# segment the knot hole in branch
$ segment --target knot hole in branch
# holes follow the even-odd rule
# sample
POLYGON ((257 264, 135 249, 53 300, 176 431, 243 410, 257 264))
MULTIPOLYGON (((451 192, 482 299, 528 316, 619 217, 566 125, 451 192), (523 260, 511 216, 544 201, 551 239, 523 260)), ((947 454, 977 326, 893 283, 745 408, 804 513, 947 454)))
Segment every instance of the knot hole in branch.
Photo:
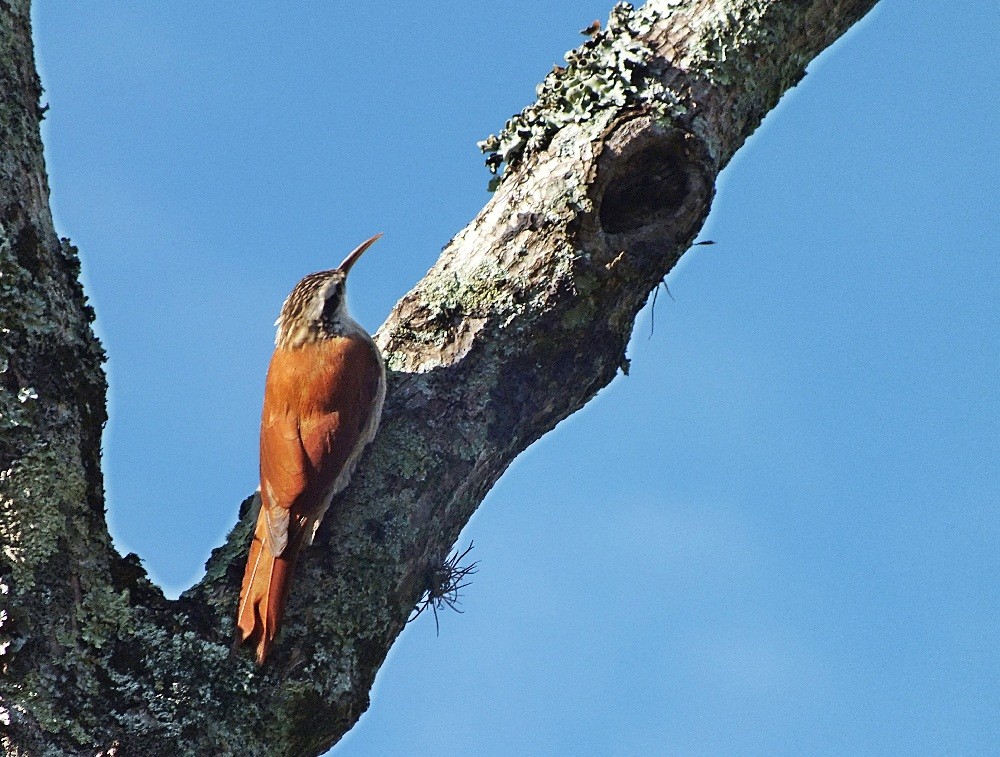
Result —
POLYGON ((647 146, 625 160, 620 170, 607 184, 600 204, 599 219, 604 233, 625 233, 668 220, 682 207, 690 189, 684 156, 676 142, 660 143, 647 146))

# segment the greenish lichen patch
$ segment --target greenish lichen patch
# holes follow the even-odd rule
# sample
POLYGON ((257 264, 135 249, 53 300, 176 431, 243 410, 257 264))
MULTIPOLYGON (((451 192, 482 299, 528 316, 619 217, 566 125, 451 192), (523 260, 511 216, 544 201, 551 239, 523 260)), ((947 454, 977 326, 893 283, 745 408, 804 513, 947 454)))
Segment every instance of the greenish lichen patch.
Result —
POLYGON ((518 304, 518 295, 524 286, 494 260, 488 259, 479 262, 472 271, 458 273, 451 271, 436 272, 428 277, 408 303, 412 314, 408 319, 397 319, 392 331, 378 338, 383 345, 387 369, 404 372, 423 372, 456 362, 464 356, 471 345, 475 330, 484 327, 486 316, 510 318, 524 306, 518 304), (415 345, 436 347, 440 351, 419 350, 425 359, 414 365, 408 359, 415 345), (404 350, 392 349, 395 344, 406 345, 404 350))
MULTIPOLYGON (((53 326, 50 319, 46 317, 47 309, 45 301, 33 284, 33 278, 30 272, 22 266, 14 248, 16 239, 12 239, 11 232, 0 223, 0 333, 8 334, 14 329, 33 335, 39 335, 52 330, 53 326)), ((2 339, 0 345, 9 340, 2 339)))
POLYGON ((30 275, 18 262, 12 248, 12 241, 6 229, 0 224, 0 434, 4 440, 0 447, 10 449, 6 453, 8 461, 15 451, 29 443, 39 394, 36 388, 26 383, 17 368, 19 358, 16 345, 23 340, 23 334, 36 335, 45 330, 45 302, 32 288, 30 275))
POLYGON ((607 28, 565 55, 567 66, 556 66, 536 88, 538 100, 507 121, 502 130, 479 143, 480 149, 487 154, 486 164, 496 176, 490 187, 495 189, 502 175, 504 166, 514 167, 532 153, 545 149, 557 131, 569 124, 593 121, 603 115, 609 117, 624 108, 669 103, 676 106, 676 100, 648 71, 644 63, 652 53, 640 39, 653 28, 660 14, 647 5, 636 11, 630 4, 621 2, 612 10, 607 28))
POLYGON ((768 8, 775 6, 773 1, 759 4, 745 3, 738 8, 718 13, 700 29, 700 44, 691 47, 690 64, 715 84, 726 86, 739 82, 753 82, 757 77, 753 74, 757 56, 747 55, 746 50, 753 47, 762 53, 772 47, 778 38, 769 25, 761 21, 768 8))
POLYGON ((10 566, 11 574, 20 592, 28 591, 34 584, 37 572, 57 551, 67 531, 67 520, 62 507, 67 502, 79 502, 83 500, 86 486, 84 480, 71 474, 75 467, 66 465, 64 455, 73 455, 68 449, 58 451, 49 446, 33 451, 21 459, 14 468, 0 472, 0 543, 2 547, 2 561, 10 566))
POLYGON ((122 637, 132 624, 128 591, 118 593, 106 586, 101 585, 88 592, 83 596, 81 604, 75 609, 80 642, 96 649, 101 649, 122 637))
POLYGON ((381 470, 392 471, 394 475, 416 487, 420 486, 434 467, 435 451, 428 446, 424 435, 408 434, 405 424, 388 424, 379 431, 380 440, 373 448, 370 464, 381 470))
POLYGON ((594 318, 598 310, 597 304, 592 297, 583 297, 567 311, 566 311, 562 318, 562 326, 567 329, 577 329, 586 327, 594 318))
MULTIPOLYGON (((235 707, 252 714, 252 685, 258 673, 252 662, 231 659, 228 646, 209 642, 192 631, 165 629, 129 607, 127 596, 101 591, 84 601, 76 616, 82 628, 75 647, 67 650, 48 667, 31 672, 17 699, 47 733, 83 746, 111 745, 113 733, 125 733, 136 754, 205 754, 235 707)), ((233 745, 234 753, 245 753, 250 744, 233 745)))
POLYGON ((18 641, 15 636, 12 621, 13 608, 10 602, 13 598, 9 582, 0 577, 0 674, 5 673, 7 668, 8 655, 18 649, 18 641))
MULTIPOLYGON (((724 3, 702 17, 696 44, 689 45, 683 61, 684 67, 697 72, 710 85, 727 91, 727 119, 743 137, 736 141, 727 140, 720 134, 702 131, 703 123, 695 122, 695 133, 704 140, 713 158, 724 166, 735 150, 777 103, 786 91, 797 84, 805 74, 805 67, 821 47, 811 49, 794 40, 797 34, 813 42, 823 41, 828 29, 806 29, 802 22, 810 17, 797 3, 777 2, 773 0, 759 0, 755 2, 742 2, 728 7, 724 3)), ((814 14, 818 21, 823 14, 814 14)))

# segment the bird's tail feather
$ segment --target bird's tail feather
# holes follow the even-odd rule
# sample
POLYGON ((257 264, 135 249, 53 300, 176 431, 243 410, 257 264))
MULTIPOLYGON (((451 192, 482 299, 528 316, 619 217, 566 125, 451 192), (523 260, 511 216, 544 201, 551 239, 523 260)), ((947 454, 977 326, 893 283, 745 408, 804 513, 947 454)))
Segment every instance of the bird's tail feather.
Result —
POLYGON ((258 664, 263 664, 280 629, 290 582, 302 544, 301 530, 291 538, 280 556, 274 556, 264 541, 265 525, 262 513, 258 521, 249 553, 241 590, 237 618, 237 644, 250 644, 254 646, 258 664))

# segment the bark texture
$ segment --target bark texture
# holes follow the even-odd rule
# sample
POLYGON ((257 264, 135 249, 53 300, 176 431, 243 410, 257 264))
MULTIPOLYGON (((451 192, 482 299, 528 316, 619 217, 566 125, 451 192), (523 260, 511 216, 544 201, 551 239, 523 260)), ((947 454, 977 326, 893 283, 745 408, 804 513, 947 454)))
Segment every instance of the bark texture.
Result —
POLYGON ((0 738, 7 754, 319 754, 340 738, 368 706, 368 692, 387 651, 470 515, 515 456, 629 367, 625 352, 636 315, 652 290, 690 245, 707 215, 718 174, 783 93, 802 78, 805 65, 873 7, 877 0, 651 0, 639 10, 616 5, 607 28, 576 50, 538 86, 539 99, 482 145, 499 177, 492 201, 450 242, 428 275, 398 303, 377 336, 390 368, 383 426, 301 564, 278 646, 262 670, 245 654, 230 656, 234 609, 257 502, 249 497, 226 544, 212 554, 204 580, 173 602, 148 581, 135 555, 120 557, 111 547, 104 518, 99 441, 105 419, 103 353, 89 326, 93 316, 79 285, 76 250, 53 231, 38 125, 40 87, 33 63, 28 0, 0 0, 0 587, 0 738))

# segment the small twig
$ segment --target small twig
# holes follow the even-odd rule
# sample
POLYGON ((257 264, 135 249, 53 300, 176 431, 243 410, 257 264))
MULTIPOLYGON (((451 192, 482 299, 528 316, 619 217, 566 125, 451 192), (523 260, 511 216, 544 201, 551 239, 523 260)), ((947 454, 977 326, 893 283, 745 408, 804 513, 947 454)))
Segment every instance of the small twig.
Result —
MULTIPOLYGON (((664 277, 657 285, 654 291, 653 301, 651 311, 651 327, 650 334, 648 338, 652 338, 655 328, 655 307, 660 286, 662 285, 671 300, 676 301, 669 289, 664 277)), ((704 241, 695 242, 690 246, 706 246, 716 244, 715 240, 702 240, 704 241)))
POLYGON ((445 559, 429 572, 426 587, 407 623, 411 622, 430 606, 434 615, 437 636, 440 631, 438 610, 447 607, 461 614, 463 612, 459 607, 459 592, 472 583, 466 579, 477 572, 478 560, 466 566, 459 565, 474 547, 471 541, 469 546, 462 554, 454 553, 445 559))
POLYGON ((669 289, 664 277, 655 287, 654 292, 653 301, 651 307, 651 327, 650 334, 648 338, 652 338, 655 328, 655 309, 658 293, 661 286, 666 290, 667 294, 672 301, 676 301, 669 289))

